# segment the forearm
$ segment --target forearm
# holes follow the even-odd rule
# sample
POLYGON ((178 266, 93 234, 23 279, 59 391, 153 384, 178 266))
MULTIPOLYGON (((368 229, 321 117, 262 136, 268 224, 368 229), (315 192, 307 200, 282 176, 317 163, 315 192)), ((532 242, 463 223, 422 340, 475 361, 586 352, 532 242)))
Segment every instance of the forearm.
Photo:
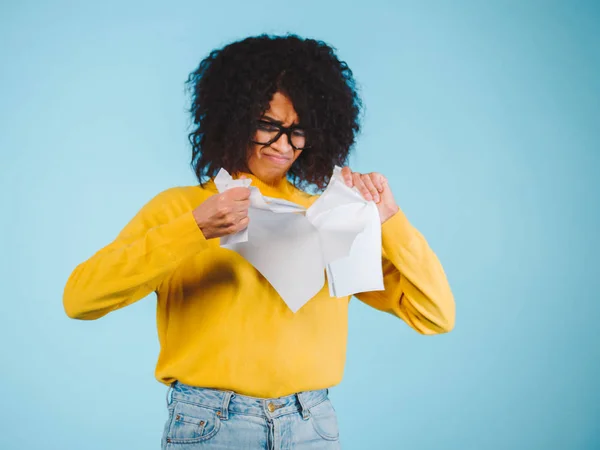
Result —
POLYGON ((66 314, 72 318, 87 320, 97 319, 116 309, 119 309, 143 298, 155 290, 160 282, 186 258, 205 249, 208 244, 197 225, 191 211, 165 224, 154 226, 133 240, 118 239, 75 268, 68 280, 64 290, 63 303, 66 314))
POLYGON ((400 210, 382 225, 382 243, 384 258, 383 266, 385 291, 371 292, 358 295, 359 299, 378 309, 386 311, 401 318, 417 331, 423 334, 438 334, 453 330, 455 318, 455 301, 445 273, 439 260, 421 233, 412 226, 400 210))

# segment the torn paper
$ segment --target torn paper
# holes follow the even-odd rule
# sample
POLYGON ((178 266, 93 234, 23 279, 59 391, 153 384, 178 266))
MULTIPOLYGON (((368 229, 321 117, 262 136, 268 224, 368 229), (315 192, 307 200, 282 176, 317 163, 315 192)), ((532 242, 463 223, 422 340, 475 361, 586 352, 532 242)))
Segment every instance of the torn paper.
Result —
POLYGON ((381 227, 378 211, 374 202, 365 200, 359 191, 346 185, 341 177, 341 168, 335 167, 329 186, 309 209, 285 200, 263 196, 257 187, 251 185, 251 179, 234 180, 223 168, 214 179, 219 193, 234 187, 246 186, 251 189, 248 227, 240 232, 221 238, 221 246, 236 251, 253 265, 269 282, 292 311, 296 312, 322 289, 327 271, 330 296, 340 297, 368 291, 384 290, 381 257, 381 227))

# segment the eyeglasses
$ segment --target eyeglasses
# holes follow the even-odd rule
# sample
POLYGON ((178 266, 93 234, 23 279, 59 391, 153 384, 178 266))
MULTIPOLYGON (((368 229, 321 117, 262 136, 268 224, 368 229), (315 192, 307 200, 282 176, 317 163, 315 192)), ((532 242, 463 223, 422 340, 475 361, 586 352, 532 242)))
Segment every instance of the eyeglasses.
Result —
POLYGON ((296 126, 288 127, 284 127, 275 123, 264 120, 257 120, 255 131, 255 139, 250 141, 253 143, 267 146, 277 141, 283 133, 287 135, 288 141, 294 150, 302 150, 309 147, 307 144, 306 133, 303 129, 296 126))

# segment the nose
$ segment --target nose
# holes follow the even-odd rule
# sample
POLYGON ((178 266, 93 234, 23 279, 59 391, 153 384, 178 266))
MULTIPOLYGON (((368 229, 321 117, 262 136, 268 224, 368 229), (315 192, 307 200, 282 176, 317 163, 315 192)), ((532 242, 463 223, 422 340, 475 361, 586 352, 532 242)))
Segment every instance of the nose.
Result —
POLYGON ((288 136, 284 133, 282 133, 278 140, 272 143, 270 146, 275 149, 284 154, 289 153, 293 151, 293 148, 290 143, 288 139, 288 136))

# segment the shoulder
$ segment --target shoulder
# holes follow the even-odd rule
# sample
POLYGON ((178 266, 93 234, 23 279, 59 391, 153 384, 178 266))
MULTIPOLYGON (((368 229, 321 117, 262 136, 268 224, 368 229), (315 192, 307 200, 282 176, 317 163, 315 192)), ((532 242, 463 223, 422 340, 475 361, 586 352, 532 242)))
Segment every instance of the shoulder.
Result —
POLYGON ((120 234, 121 238, 136 236, 153 227, 167 223, 183 214, 190 212, 209 197, 214 194, 208 186, 191 185, 189 186, 177 186, 164 189, 147 200, 123 229, 120 234))
POLYGON ((151 209, 166 210, 171 210, 173 209, 182 211, 193 209, 209 197, 219 192, 215 189, 211 189, 211 186, 208 182, 204 187, 200 185, 194 185, 178 186, 167 188, 159 192, 147 202, 146 207, 151 209))
POLYGON ((199 185, 191 185, 187 186, 177 186, 164 189, 160 191, 148 200, 138 211, 135 218, 140 219, 145 222, 163 222, 194 209, 209 197, 215 194, 207 186, 203 187, 199 185))
POLYGON ((201 200, 206 198, 213 193, 207 186, 203 187, 199 185, 188 185, 186 186, 176 186, 167 188, 159 192, 150 200, 162 203, 177 202, 187 202, 185 201, 193 202, 200 199, 201 200))

